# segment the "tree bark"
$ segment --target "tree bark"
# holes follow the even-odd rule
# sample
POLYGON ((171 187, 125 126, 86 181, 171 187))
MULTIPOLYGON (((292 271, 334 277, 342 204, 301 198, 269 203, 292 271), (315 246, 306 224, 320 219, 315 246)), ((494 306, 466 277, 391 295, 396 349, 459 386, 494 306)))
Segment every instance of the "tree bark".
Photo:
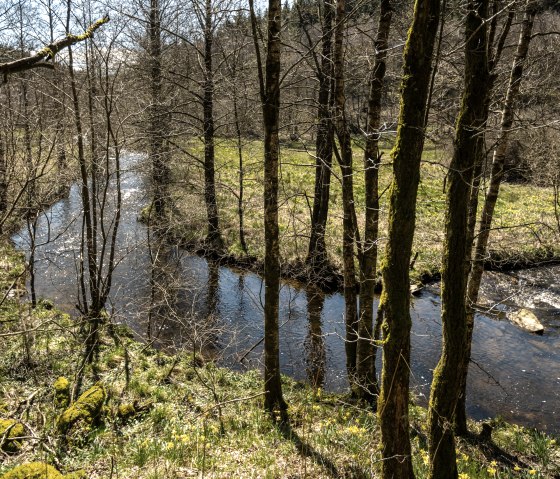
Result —
POLYGON ((264 317, 265 324, 264 341, 265 369, 264 373, 265 391, 265 409, 272 414, 279 412, 283 417, 288 407, 283 398, 280 373, 279 352, 279 329, 278 325, 279 303, 280 271, 278 208, 279 138, 280 78, 280 54, 281 4, 280 0, 269 0, 268 19, 268 31, 264 86, 262 90, 263 108, 264 143, 264 218, 265 240, 265 294, 264 317))
POLYGON ((487 53, 488 34, 485 21, 488 16, 488 0, 471 0, 468 5, 465 33, 465 53, 464 86, 461 109, 457 121, 454 154, 449 168, 444 248, 442 270, 442 322, 443 336, 442 353, 433 377, 429 408, 429 434, 430 478, 452 479, 458 477, 453 426, 454 415, 460 393, 461 377, 457 373, 464 361, 467 331, 466 296, 469 242, 468 228, 470 196, 476 160, 483 145, 480 140, 485 126, 488 88, 490 88, 487 53))
POLYGON ((168 195, 167 188, 169 177, 169 168, 164 145, 165 137, 167 133, 166 116, 163 110, 162 79, 162 56, 161 33, 161 12, 159 0, 151 0, 149 18, 149 53, 150 75, 150 86, 151 102, 148 110, 150 126, 149 138, 150 160, 152 167, 152 180, 154 213, 157 220, 162 220, 166 214, 166 204, 168 195))
POLYGON ((356 269, 354 259, 356 235, 353 177, 353 161, 351 139, 346 119, 345 108, 344 49, 344 34, 346 23, 346 0, 337 0, 336 7, 336 17, 334 55, 334 71, 335 81, 334 92, 335 98, 334 103, 335 129, 340 147, 340 152, 337 158, 340 164, 342 181, 343 223, 343 264, 346 334, 345 343, 348 375, 351 383, 355 382, 358 325, 356 269))
MULTIPOLYGON (((490 183, 484 204, 474 250, 467 289, 467 339, 463 362, 460 373, 462 379, 460 403, 455 418, 455 424, 459 432, 464 435, 467 431, 465 406, 466 390, 466 381, 471 353, 472 337, 474 326, 474 307, 477 302, 482 277, 494 212, 502 179, 509 139, 509 135, 514 121, 515 107, 518 96, 523 74, 523 69, 529 49, 536 10, 534 2, 528 0, 526 4, 523 21, 508 85, 505 102, 502 111, 502 116, 499 137, 493 157, 490 183)), ((471 211, 476 211, 471 206, 471 211)))
MULTIPOLYGON (((492 18, 489 29, 488 40, 488 83, 486 95, 486 103, 484 107, 484 119, 483 124, 487 125, 492 94, 497 77, 495 70, 500 60, 503 50, 515 13, 514 6, 510 10, 494 47, 494 40, 497 29, 498 18, 497 11, 499 7, 498 0, 493 0, 491 14, 492 18)), ((469 214, 467 232, 467 251, 466 256, 469 266, 465 273, 468 282, 470 270, 478 210, 478 201, 480 186, 486 160, 486 148, 484 132, 477 138, 481 145, 477 148, 469 206, 469 214)), ((472 337, 474 316, 470 313, 470 308, 467 300, 467 336, 465 353, 463 359, 465 363, 460 366, 461 382, 459 397, 455 412, 454 424, 456 435, 464 435, 468 434, 466 408, 466 378, 470 356, 470 348, 472 337)))
POLYGON ((375 363, 376 359, 377 347, 374 343, 373 331, 374 311, 373 307, 376 279, 376 274, 379 209, 379 199, 378 176, 381 157, 379 149, 379 131, 381 123, 381 104, 388 46, 388 40, 392 16, 391 0, 382 0, 380 6, 380 15, 375 45, 375 60, 370 82, 370 90, 368 102, 368 117, 364 157, 365 179, 365 224, 362 261, 360 266, 361 276, 359 303, 360 307, 358 329, 357 356, 357 394, 371 403, 378 392, 378 387, 375 363))
POLYGON ((383 354, 383 367, 378 408, 382 447, 382 475, 384 479, 414 477, 412 466, 408 416, 411 318, 410 313, 409 269, 415 224, 416 204, 421 158, 424 142, 424 121, 429 87, 432 58, 440 10, 440 0, 416 0, 413 20, 405 46, 403 72, 401 87, 401 103, 396 142, 392 152, 393 168, 393 179, 390 194, 388 238, 383 272, 383 291, 380 302, 384 314, 383 335, 384 339, 383 354))
MULTIPOLYGON (((240 244, 244 253, 248 255, 248 249, 245 238, 244 223, 244 164, 243 159, 242 136, 238 109, 237 90, 234 85, 233 99, 234 115, 235 129, 236 127, 237 146, 239 166, 238 179, 239 188, 238 201, 239 233, 240 244)), ((236 80, 234 73, 234 81, 236 80)), ((235 65, 234 68, 233 66, 235 73, 235 65)))
POLYGON ((204 37, 205 42, 204 59, 204 70, 205 76, 203 102, 203 123, 205 152, 204 157, 204 171, 205 185, 204 194, 207 213, 208 229, 207 242, 213 248, 219 251, 223 249, 223 242, 219 225, 219 219, 216 194, 215 175, 214 114, 213 110, 214 84, 212 58, 213 54, 212 50, 213 40, 213 23, 212 0, 205 0, 205 14, 204 37))
MULTIPOLYGON (((7 174, 7 162, 5 152, 4 143, 1 133, 0 135, 0 219, 4 219, 3 218, 7 210, 7 195, 8 191, 7 174)), ((0 235, 2 232, 2 223, 0 223, 0 235)))
POLYGON ((323 4, 323 15, 321 68, 318 74, 319 78, 318 107, 318 123, 316 143, 316 154, 314 200, 313 204, 312 217, 307 263, 311 265, 316 275, 320 277, 323 269, 328 262, 325 240, 325 233, 328 215, 334 134, 331 116, 331 107, 332 99, 331 88, 333 72, 332 45, 332 26, 334 14, 333 4, 326 0, 323 4))

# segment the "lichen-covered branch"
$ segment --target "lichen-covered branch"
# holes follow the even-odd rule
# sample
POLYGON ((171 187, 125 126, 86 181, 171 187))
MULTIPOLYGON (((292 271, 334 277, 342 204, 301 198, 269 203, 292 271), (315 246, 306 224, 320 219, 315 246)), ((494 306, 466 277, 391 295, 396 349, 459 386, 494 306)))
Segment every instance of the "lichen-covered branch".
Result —
POLYGON ((7 82, 8 75, 25 71, 33 68, 42 67, 47 67, 52 68, 52 64, 47 61, 52 60, 57 53, 66 48, 80 42, 93 37, 95 31, 110 20, 108 15, 91 24, 83 33, 78 35, 68 34, 64 37, 54 42, 47 45, 32 55, 13 61, 0 64, 0 75, 2 75, 4 82, 7 82))

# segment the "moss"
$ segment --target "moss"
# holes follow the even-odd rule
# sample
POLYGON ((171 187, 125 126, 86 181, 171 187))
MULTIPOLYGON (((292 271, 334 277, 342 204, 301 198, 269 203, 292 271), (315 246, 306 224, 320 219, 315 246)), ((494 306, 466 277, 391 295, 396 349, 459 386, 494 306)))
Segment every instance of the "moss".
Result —
POLYGON ((147 411, 152 407, 153 403, 151 402, 140 403, 136 401, 133 403, 125 403, 120 405, 117 410, 116 415, 119 420, 124 423, 133 418, 147 411))
POLYGON ((141 209, 140 213, 137 219, 140 223, 145 224, 149 224, 151 219, 153 218, 153 205, 151 202, 150 204, 141 209))
POLYGON ((16 467, 0 477, 0 479, 83 479, 87 477, 85 471, 81 470, 64 475, 52 466, 43 462, 31 462, 33 463, 24 464, 16 467))
POLYGON ((10 471, 3 475, 0 479, 63 479, 64 477, 58 470, 46 463, 42 462, 34 462, 18 466, 10 471))
POLYGON ((77 401, 64 411, 58 418, 57 425, 59 432, 66 433, 74 426, 78 424, 88 426, 92 424, 99 418, 106 395, 103 385, 97 384, 82 394, 77 401))
POLYGON ((25 432, 24 425, 12 419, 0 419, 0 437, 1 439, 9 428, 9 431, 5 441, 2 446, 2 450, 8 452, 16 452, 21 447, 21 443, 13 438, 15 438, 24 436, 25 432))
POLYGON ((70 402, 70 384, 67 378, 63 377, 59 377, 54 383, 53 385, 55 392, 55 404, 59 407, 67 407, 70 402))
POLYGON ((117 412, 117 416, 121 419, 125 420, 135 415, 136 413, 136 409, 134 405, 134 404, 127 403, 125 404, 121 404, 118 408, 117 412))
POLYGON ((52 300, 41 298, 43 299, 39 299, 38 304, 38 306, 45 310, 49 311, 54 309, 54 304, 52 300))

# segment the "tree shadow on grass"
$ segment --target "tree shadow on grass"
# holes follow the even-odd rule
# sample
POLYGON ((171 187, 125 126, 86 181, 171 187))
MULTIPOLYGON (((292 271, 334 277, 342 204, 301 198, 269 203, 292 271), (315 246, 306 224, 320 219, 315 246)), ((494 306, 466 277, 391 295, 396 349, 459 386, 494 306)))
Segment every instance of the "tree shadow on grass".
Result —
POLYGON ((494 443, 491 437, 491 430, 486 429, 485 424, 483 424, 483 433, 477 434, 470 433, 465 436, 461 436, 462 440, 476 447, 480 450, 487 460, 493 460, 509 468, 513 468, 517 466, 523 469, 527 469, 531 466, 518 457, 509 453, 494 443))
POLYGON ((287 421, 283 421, 278 423, 277 424, 279 430, 285 439, 291 441, 295 446, 301 456, 305 458, 309 458, 316 464, 326 469, 329 473, 330 477, 337 478, 344 478, 365 479, 371 477, 364 470, 356 466, 351 466, 350 469, 351 473, 349 476, 348 471, 341 472, 331 460, 316 450, 302 439, 287 421))

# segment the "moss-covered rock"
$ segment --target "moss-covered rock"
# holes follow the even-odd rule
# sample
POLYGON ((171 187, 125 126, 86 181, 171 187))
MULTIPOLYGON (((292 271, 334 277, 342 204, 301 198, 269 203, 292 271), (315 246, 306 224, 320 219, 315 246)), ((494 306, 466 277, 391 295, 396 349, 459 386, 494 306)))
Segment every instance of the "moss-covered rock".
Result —
POLYGON ((88 427, 98 419, 102 410, 103 404, 106 398, 106 394, 102 385, 97 384, 85 392, 69 407, 60 415, 57 421, 57 427, 60 433, 68 433, 71 428, 78 425, 88 427))
POLYGON ((149 410, 152 406, 152 402, 139 403, 137 400, 132 403, 126 403, 119 405, 119 406, 116 412, 116 415, 119 420, 124 423, 138 415, 143 413, 149 410))
POLYGON ((21 446, 21 442, 14 439, 25 435, 25 429, 23 425, 17 421, 12 419, 0 419, 0 440, 4 435, 8 431, 4 444, 2 444, 2 450, 6 452, 16 452, 21 446))
POLYGON ((0 477, 0 479, 62 479, 65 477, 57 470, 52 466, 43 462, 31 462, 33 463, 24 464, 16 467, 0 477))
POLYGON ((117 413, 117 417, 122 420, 125 420, 130 418, 136 414, 136 409, 134 405, 134 404, 127 403, 125 404, 121 404, 118 408, 117 413))
POLYGON ((55 404, 59 407, 68 407, 70 400, 70 383, 68 379, 61 376, 55 381, 53 385, 55 392, 55 404))

